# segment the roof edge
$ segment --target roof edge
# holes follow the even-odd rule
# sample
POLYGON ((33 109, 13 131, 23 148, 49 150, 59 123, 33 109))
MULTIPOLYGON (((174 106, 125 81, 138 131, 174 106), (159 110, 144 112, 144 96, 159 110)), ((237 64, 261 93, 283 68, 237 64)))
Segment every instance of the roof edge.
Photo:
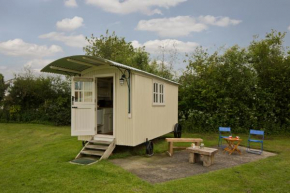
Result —
MULTIPOLYGON (((98 66, 97 63, 107 64, 111 66, 119 67, 121 68, 130 70, 148 75, 154 77, 158 78, 165 81, 178 85, 180 85, 180 84, 176 82, 162 77, 145 71, 139 69, 123 64, 107 59, 94 56, 82 55, 71 55, 73 56, 69 56, 61 58, 60 58, 50 63, 43 68, 42 67, 41 72, 46 72, 59 74, 68 75, 68 72, 72 71, 72 70, 67 69, 69 70, 65 73, 61 71, 55 70, 57 69, 53 70, 52 71, 53 67, 57 67, 59 69, 65 69, 60 67, 59 68, 59 64, 66 61, 67 62, 68 61, 69 62, 72 57, 73 61, 75 59, 80 59, 80 60, 85 57, 90 59, 96 61, 95 66, 96 67, 98 66)), ((84 61, 80 63, 84 63, 88 61, 84 61)), ((83 70, 78 72, 81 74, 83 70)), ((89 69, 88 67, 87 70, 89 69)))

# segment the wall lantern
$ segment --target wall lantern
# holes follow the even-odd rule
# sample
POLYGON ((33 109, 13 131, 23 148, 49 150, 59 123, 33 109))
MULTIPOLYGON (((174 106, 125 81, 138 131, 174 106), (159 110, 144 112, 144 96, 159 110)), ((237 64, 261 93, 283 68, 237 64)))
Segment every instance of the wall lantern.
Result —
POLYGON ((125 79, 126 79, 125 74, 123 74, 121 78, 119 80, 121 87, 124 83, 125 79))
POLYGON ((121 79, 120 77, 119 82, 121 86, 124 85, 125 81, 127 82, 128 90, 128 117, 131 118, 131 73, 130 69, 124 69, 122 70, 121 68, 117 67, 120 71, 122 74, 121 79), (127 77, 126 75, 127 72, 127 77))

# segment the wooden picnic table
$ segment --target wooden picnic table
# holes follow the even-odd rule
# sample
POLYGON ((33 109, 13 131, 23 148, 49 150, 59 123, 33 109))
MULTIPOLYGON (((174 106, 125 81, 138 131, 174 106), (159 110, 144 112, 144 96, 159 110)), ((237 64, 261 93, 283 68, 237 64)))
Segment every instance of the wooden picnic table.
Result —
POLYGON ((241 152, 238 148, 238 147, 240 144, 242 140, 243 139, 237 138, 224 138, 226 141, 228 145, 225 149, 224 147, 224 152, 226 152, 226 150, 229 154, 230 155, 234 152, 236 151, 237 152, 240 154, 241 154, 241 152))
POLYGON ((213 164, 214 162, 214 156, 218 151, 218 149, 205 147, 204 148, 194 147, 190 147, 186 149, 189 153, 189 162, 192 163, 196 163, 201 161, 200 157, 203 156, 203 166, 205 166, 207 167, 213 164))
POLYGON ((204 141, 200 138, 167 138, 165 139, 168 143, 168 149, 167 154, 168 152, 169 156, 172 156, 173 154, 173 150, 176 149, 185 149, 189 146, 185 147, 177 147, 173 146, 173 143, 184 142, 188 142, 195 143, 196 146, 200 146, 200 143, 204 141))

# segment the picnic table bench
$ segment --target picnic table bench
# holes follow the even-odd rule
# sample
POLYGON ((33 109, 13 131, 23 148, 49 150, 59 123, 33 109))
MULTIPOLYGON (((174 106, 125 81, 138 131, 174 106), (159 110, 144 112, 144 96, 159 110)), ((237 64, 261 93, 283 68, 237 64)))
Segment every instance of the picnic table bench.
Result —
POLYGON ((165 139, 168 143, 168 149, 167 154, 168 152, 169 156, 172 156, 173 154, 173 150, 176 149, 185 149, 189 146, 185 147, 179 147, 173 146, 173 143, 184 142, 188 142, 195 143, 196 146, 200 146, 200 143, 204 141, 200 138, 167 138, 165 139))
POLYGON ((196 163, 201 161, 200 157, 203 156, 203 166, 205 166, 207 167, 213 164, 214 162, 214 156, 218 151, 218 149, 203 147, 205 148, 195 148, 189 147, 185 150, 189 151, 189 162, 192 163, 196 163))

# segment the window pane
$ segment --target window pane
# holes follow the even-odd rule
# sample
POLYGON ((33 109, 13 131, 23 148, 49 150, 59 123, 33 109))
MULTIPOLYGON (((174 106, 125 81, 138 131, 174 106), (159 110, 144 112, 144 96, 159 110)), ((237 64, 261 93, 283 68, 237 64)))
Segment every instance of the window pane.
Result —
POLYGON ((92 82, 84 82, 84 90, 88 91, 92 91, 92 84, 93 86, 92 82))
POLYGON ((79 94, 79 101, 77 102, 83 102, 83 92, 80 91, 79 94))
POLYGON ((84 92, 84 102, 92 102, 92 92, 84 92))
POLYGON ((75 90, 79 90, 79 84, 78 83, 80 82, 75 82, 75 90))
POLYGON ((158 94, 156 94, 156 103, 158 103, 158 94))
POLYGON ((158 84, 156 82, 156 91, 158 94, 158 84))
POLYGON ((75 92, 75 102, 78 102, 79 98, 78 92, 75 92))
POLYGON ((82 86, 83 82, 79 81, 77 82, 75 82, 75 90, 82 90, 82 86))

